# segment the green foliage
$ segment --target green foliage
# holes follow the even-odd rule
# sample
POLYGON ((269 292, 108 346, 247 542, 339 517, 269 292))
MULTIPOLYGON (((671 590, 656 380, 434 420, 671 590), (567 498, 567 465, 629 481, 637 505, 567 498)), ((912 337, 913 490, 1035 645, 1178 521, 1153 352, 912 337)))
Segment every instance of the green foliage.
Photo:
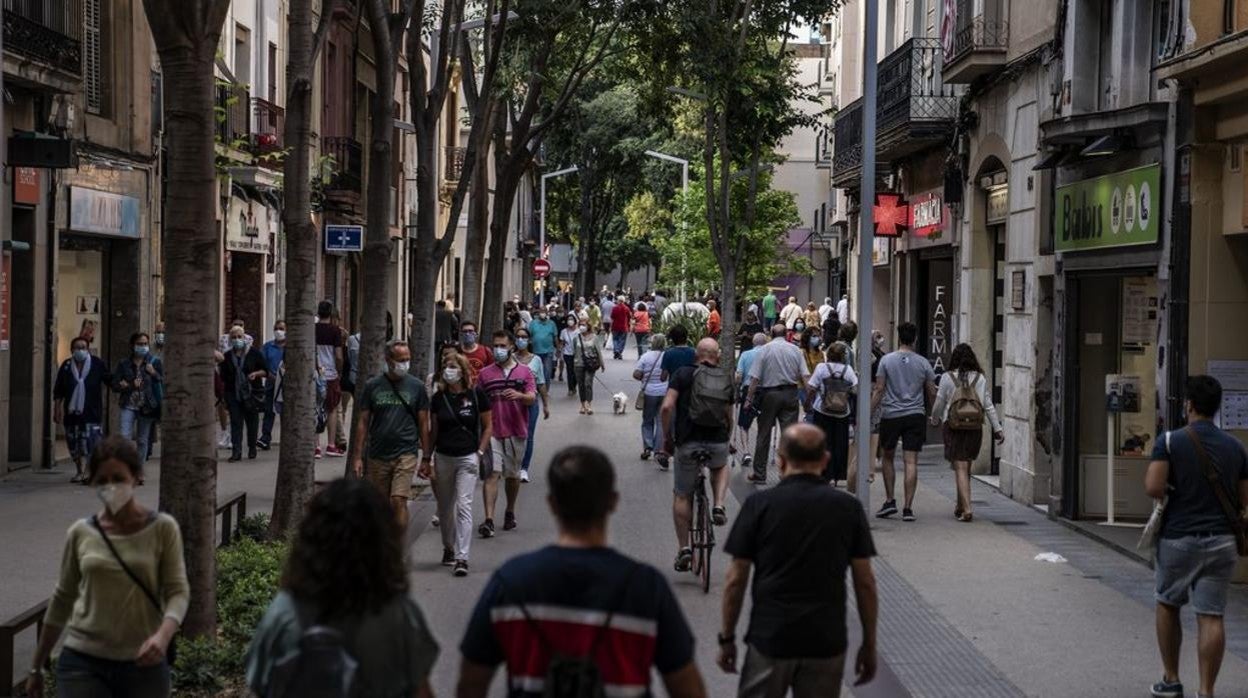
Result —
POLYGON ((253 541, 262 543, 269 540, 269 534, 270 518, 268 514, 264 513, 256 513, 246 517, 239 521, 237 530, 238 534, 253 541))
MULTIPOLYGON (((788 231, 802 223, 792 192, 770 189, 771 176, 763 173, 759 178, 754 225, 740 230, 744 243, 742 255, 737 261, 739 291, 751 294, 763 293, 767 284, 778 276, 808 274, 809 262, 803 258, 794 256, 785 244, 788 231)), ((660 285, 678 287, 682 274, 693 289, 721 288, 723 276, 711 246, 710 233, 705 214, 706 204, 704 179, 691 183, 688 194, 676 196, 675 231, 651 239, 665 261, 659 275, 660 285)), ((642 197, 630 209, 639 225, 655 224, 665 219, 657 202, 650 203, 642 197)), ((749 184, 745 177, 733 182, 730 212, 732 220, 741 221, 749 195, 749 184)))
POLYGON ((681 313, 674 313, 669 319, 657 319, 652 326, 652 331, 667 336, 672 328, 678 325, 683 326, 688 334, 690 346, 695 346, 707 333, 707 326, 706 319, 697 315, 681 313))
POLYGON ((245 664, 245 656, 253 634, 269 604, 277 592, 288 546, 282 542, 260 542, 251 536, 267 530, 268 516, 259 514, 243 519, 240 525, 241 538, 217 551, 217 599, 218 635, 212 638, 180 639, 173 677, 175 689, 191 695, 214 695, 223 688, 241 683, 245 664))

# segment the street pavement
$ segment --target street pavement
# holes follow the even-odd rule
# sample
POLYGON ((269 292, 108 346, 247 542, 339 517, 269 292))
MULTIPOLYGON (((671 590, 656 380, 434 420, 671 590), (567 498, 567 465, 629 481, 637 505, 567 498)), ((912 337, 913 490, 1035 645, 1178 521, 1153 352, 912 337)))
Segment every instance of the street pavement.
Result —
MULTIPOLYGON (((852 689, 856 698, 924 696, 1143 696, 1160 673, 1153 628, 1152 575, 1148 568, 1054 521, 1036 509, 1013 502, 983 483, 974 482, 975 524, 953 521, 953 480, 934 449, 924 456, 914 522, 870 519, 880 556, 874 561, 881 597, 879 644, 882 668, 875 683, 852 689), (1058 553, 1065 562, 1036 560, 1040 553, 1058 553)), ((550 456, 563 446, 583 442, 603 448, 616 463, 621 499, 609 531, 615 547, 658 568, 668 577, 697 638, 697 659, 711 696, 733 696, 737 677, 723 674, 714 664, 725 559, 721 551, 713 557, 714 582, 705 596, 692 575, 675 573, 670 566, 676 549, 670 516, 671 475, 640 459, 639 412, 611 415, 611 392, 635 396, 631 361, 608 361, 607 373, 596 386, 595 415, 582 417, 562 384, 552 390, 552 417, 538 425, 532 483, 521 487, 517 530, 472 543, 470 576, 457 580, 442 566, 439 530, 429 525, 434 506, 427 491, 413 500, 409 550, 413 595, 420 602, 443 649, 431 678, 437 695, 452 695, 459 664, 458 643, 476 598, 493 570, 510 557, 551 542, 556 528, 545 502, 545 470, 550 456)), ((22 473, 0 481, 0 611, 2 620, 47 597, 54 583, 65 528, 97 506, 90 489, 68 484, 69 472, 55 475, 22 473)), ((1233 587, 1227 615, 1228 653, 1221 672, 1218 696, 1248 697, 1248 587, 1233 587)), ((266 511, 271 504, 277 450, 253 462, 220 463, 219 496, 247 491, 249 511, 266 511)), ((1194 618, 1186 613, 1182 676, 1192 696, 1196 687, 1194 618)), ((729 523, 753 488, 736 469, 728 503, 729 523)), ((140 500, 155 505, 159 467, 154 461, 140 500)), ((341 475, 343 459, 318 460, 318 479, 341 475)), ((870 496, 877 506, 884 496, 879 476, 870 496)), ((849 616, 852 638, 857 636, 851 593, 849 616)), ((502 671, 492 695, 502 695, 502 671)), ((744 635, 749 602, 737 635, 744 635)))

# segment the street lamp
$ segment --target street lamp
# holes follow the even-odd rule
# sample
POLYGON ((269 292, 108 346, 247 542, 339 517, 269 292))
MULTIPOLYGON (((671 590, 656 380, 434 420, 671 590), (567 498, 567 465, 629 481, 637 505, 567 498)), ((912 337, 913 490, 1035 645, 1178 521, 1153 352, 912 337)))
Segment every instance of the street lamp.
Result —
MULTIPOLYGON (((689 160, 652 150, 646 150, 645 154, 651 157, 681 165, 682 169, 682 193, 687 194, 688 184, 689 160)), ((683 306, 686 301, 685 279, 686 273, 686 254, 682 249, 682 263, 681 276, 680 301, 683 306)), ((667 88, 671 91, 679 90, 681 88, 667 88)))
MULTIPOLYGON (((858 278, 857 290, 859 335, 858 339, 857 370, 860 376, 869 376, 872 359, 873 307, 873 273, 875 173, 876 156, 875 149, 877 89, 877 47, 878 3, 866 2, 863 42, 862 164, 860 209, 861 241, 858 247, 858 278)), ((865 512, 870 510, 869 478, 874 466, 874 454, 870 449, 871 405, 871 390, 859 390, 857 402, 857 494, 865 512)))
MULTIPOLYGON (((575 165, 553 172, 542 174, 540 186, 541 205, 540 212, 539 245, 539 257, 544 258, 545 252, 546 226, 546 187, 547 179, 577 172, 579 168, 575 165)), ((543 278, 540 295, 540 306, 546 306, 546 294, 547 280, 543 278)))

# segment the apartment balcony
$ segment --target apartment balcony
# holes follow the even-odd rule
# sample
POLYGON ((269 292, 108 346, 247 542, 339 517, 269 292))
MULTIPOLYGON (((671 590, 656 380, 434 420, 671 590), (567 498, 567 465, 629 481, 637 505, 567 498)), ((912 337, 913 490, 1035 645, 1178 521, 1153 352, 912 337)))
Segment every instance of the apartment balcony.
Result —
POLYGON ((833 131, 831 126, 827 124, 821 124, 818 128, 816 136, 815 151, 815 164, 817 169, 825 170, 830 168, 832 164, 833 152, 833 131))
POLYGON ((950 84, 968 84, 978 78, 1001 68, 1005 65, 1009 39, 1009 23, 1004 17, 1001 0, 985 0, 979 14, 974 13, 975 0, 958 0, 953 47, 953 52, 945 56, 944 67, 944 81, 950 84))
POLYGON ((326 193, 340 192, 358 195, 362 192, 363 170, 363 148, 360 142, 350 137, 327 136, 322 139, 322 155, 331 158, 333 174, 329 181, 324 184, 326 193))
POLYGON ((216 90, 215 117, 217 121, 216 134, 218 143, 227 149, 244 150, 250 146, 250 93, 245 85, 218 82, 216 90))
POLYGON ((65 91, 80 89, 83 76, 83 44, 85 28, 84 13, 84 0, 3 0, 3 40, 4 52, 23 59, 19 65, 6 66, 5 71, 18 78, 37 83, 46 83, 65 91), (38 65, 30 65, 25 62, 30 61, 38 65))
POLYGON ((447 184, 457 184, 461 178, 463 173, 466 155, 466 147, 460 146, 444 146, 444 153, 445 164, 444 175, 444 179, 447 184))
MULTIPOLYGON (((891 162, 940 144, 950 136, 958 112, 959 88, 944 83, 941 74, 941 49, 938 39, 920 38, 908 40, 879 63, 877 82, 876 141, 877 171, 887 172, 891 162)), ((833 127, 832 182, 837 188, 855 188, 862 166, 862 100, 858 99, 837 113, 833 127)))
POLYGON ((252 103, 252 109, 254 117, 254 129, 252 133, 252 151, 256 156, 262 157, 279 153, 284 149, 284 109, 260 98, 253 98, 252 103))

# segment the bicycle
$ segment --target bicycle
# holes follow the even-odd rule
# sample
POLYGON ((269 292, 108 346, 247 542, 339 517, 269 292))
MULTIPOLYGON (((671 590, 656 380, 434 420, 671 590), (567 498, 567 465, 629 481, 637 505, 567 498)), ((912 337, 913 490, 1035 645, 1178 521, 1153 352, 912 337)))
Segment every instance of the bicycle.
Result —
POLYGON ((698 474, 693 491, 692 516, 690 530, 690 541, 694 556, 692 570, 693 575, 699 576, 704 593, 709 593, 710 583, 711 557, 715 544, 714 526, 712 520, 711 505, 708 499, 706 488, 707 481, 706 468, 712 458, 709 451, 699 449, 692 454, 698 465, 698 474))

